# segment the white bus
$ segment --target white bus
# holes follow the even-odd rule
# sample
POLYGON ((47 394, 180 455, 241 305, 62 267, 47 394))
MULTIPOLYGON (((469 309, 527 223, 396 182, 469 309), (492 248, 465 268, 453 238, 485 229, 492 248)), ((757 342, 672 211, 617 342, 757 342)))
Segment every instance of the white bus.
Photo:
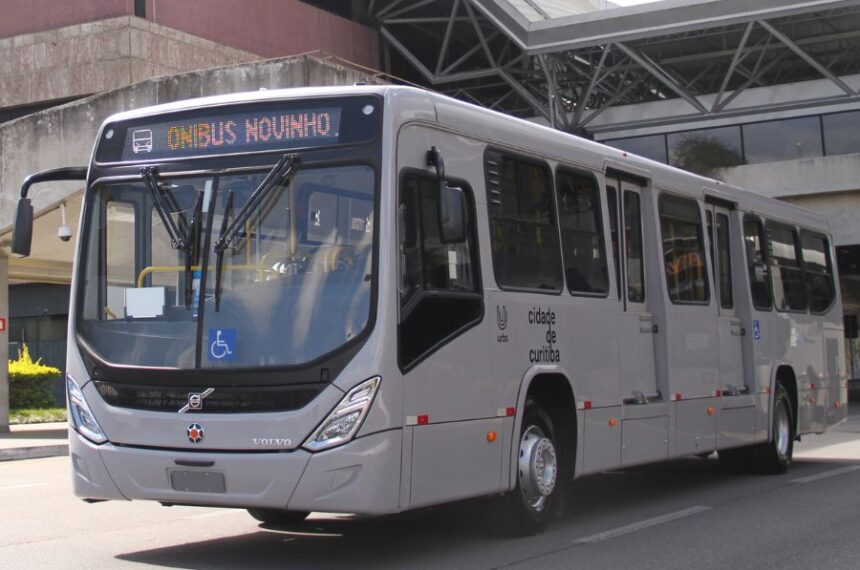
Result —
POLYGON ((791 464, 793 443, 803 435, 822 432, 847 418, 841 305, 827 220, 817 214, 569 135, 422 90, 404 87, 356 86, 265 91, 178 102, 114 115, 104 122, 89 166, 33 174, 23 186, 14 243, 17 254, 28 254, 33 212, 27 194, 31 183, 80 178, 87 182, 72 283, 67 370, 71 461, 75 495, 88 500, 155 500, 163 503, 247 508, 256 519, 276 523, 300 522, 309 512, 393 513, 472 497, 496 496, 515 530, 535 533, 563 506, 567 481, 586 474, 714 451, 734 467, 779 474, 791 464), (133 132, 152 132, 152 149, 139 154, 133 132))

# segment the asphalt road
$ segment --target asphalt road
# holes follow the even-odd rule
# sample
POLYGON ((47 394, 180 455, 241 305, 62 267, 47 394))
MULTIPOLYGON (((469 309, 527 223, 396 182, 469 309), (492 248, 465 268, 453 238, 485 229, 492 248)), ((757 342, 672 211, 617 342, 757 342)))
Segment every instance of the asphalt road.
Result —
POLYGON ((124 568, 144 565, 177 568, 504 568, 508 569, 605 568, 833 569, 860 569, 860 415, 854 414, 847 424, 824 436, 807 437, 796 449, 796 465, 784 476, 749 476, 722 472, 715 458, 695 458, 582 478, 571 485, 571 511, 542 535, 519 539, 501 538, 491 530, 487 502, 474 501, 392 517, 369 519, 314 514, 304 525, 290 529, 264 528, 243 511, 210 508, 166 507, 145 502, 84 504, 71 495, 66 457, 0 463, 0 568, 124 568))

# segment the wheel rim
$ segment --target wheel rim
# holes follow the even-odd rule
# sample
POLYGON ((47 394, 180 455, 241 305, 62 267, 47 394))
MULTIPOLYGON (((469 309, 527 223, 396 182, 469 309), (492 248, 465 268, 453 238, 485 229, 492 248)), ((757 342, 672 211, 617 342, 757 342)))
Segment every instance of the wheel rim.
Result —
POLYGON ((778 401, 775 411, 775 432, 776 449, 779 456, 784 458, 788 456, 791 438, 791 434, 788 411, 783 401, 778 401))
POLYGON ((548 497, 553 492, 556 482, 558 470, 558 464, 556 452, 553 443, 538 426, 531 425, 523 434, 520 445, 518 466, 520 487, 525 504, 529 508, 538 512, 545 508, 548 497))

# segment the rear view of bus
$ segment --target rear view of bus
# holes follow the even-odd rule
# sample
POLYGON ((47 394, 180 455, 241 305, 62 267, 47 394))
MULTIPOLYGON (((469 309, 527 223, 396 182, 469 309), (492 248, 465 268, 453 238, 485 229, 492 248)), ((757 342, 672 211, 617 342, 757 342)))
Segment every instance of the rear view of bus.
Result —
POLYGON ((368 414, 386 382, 365 348, 376 314, 377 214, 380 179, 382 98, 365 90, 365 94, 273 100, 263 94, 246 103, 211 101, 118 115, 107 120, 99 136, 89 174, 74 283, 67 380, 72 424, 71 447, 75 494, 86 499, 149 499, 169 503, 247 507, 261 519, 303 518, 309 510, 383 511, 396 509, 400 459, 399 442, 368 414), (386 477, 393 478, 388 498, 359 490, 369 477, 382 494, 386 477), (324 453, 341 445, 342 452, 324 453))

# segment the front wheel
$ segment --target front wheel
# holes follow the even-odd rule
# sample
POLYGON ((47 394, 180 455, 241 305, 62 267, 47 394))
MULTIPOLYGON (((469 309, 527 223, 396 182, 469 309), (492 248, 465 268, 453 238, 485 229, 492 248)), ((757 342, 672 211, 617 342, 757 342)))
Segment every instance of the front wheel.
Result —
POLYGON ((555 511, 562 494, 558 488, 566 483, 561 476, 559 451, 557 435, 550 417, 538 405, 529 403, 525 408, 519 440, 517 466, 517 479, 515 489, 502 498, 503 514, 508 532, 517 535, 530 535, 542 531, 555 511))
POLYGON ((246 510, 253 518, 261 522, 273 525, 283 525, 287 526, 301 523, 309 516, 310 512, 298 511, 290 511, 275 509, 251 508, 246 510))

